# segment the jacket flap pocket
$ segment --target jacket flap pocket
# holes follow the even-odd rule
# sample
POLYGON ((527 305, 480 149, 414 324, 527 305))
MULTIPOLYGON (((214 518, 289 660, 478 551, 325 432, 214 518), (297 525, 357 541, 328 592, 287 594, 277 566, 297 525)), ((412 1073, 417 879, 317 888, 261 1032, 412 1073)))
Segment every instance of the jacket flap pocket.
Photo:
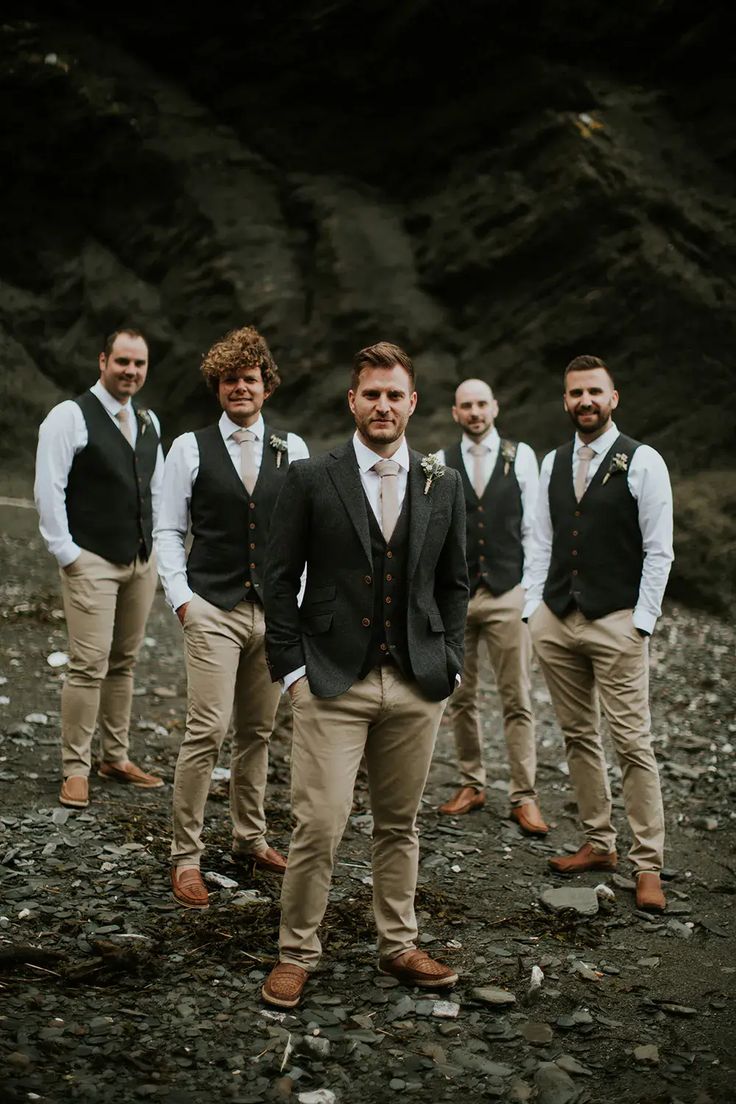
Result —
POLYGON ((430 609, 428 613, 428 621, 431 632, 443 633, 445 630, 442 618, 438 610, 434 609, 430 609))
POLYGON ((336 586, 332 585, 317 587, 311 587, 307 585, 306 591, 302 605, 308 606, 327 601, 334 600, 336 596, 336 586))
POLYGON ((330 630, 333 620, 333 613, 324 613, 326 614, 308 615, 302 615, 300 622, 302 631, 307 635, 318 635, 326 633, 330 630))

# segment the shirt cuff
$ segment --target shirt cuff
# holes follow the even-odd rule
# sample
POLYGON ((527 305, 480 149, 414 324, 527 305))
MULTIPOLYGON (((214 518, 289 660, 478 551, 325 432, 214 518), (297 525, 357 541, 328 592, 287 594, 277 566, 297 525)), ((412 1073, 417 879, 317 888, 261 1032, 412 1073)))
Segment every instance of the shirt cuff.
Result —
POLYGON ((522 620, 526 622, 541 604, 541 599, 532 598, 534 599, 528 599, 524 606, 522 614, 522 620))
POLYGON ((81 554, 82 548, 73 542, 68 545, 65 545, 61 552, 57 554, 57 562, 62 569, 72 565, 81 554))
POLYGON ((635 608, 633 612, 633 621, 635 628, 643 630, 650 635, 653 633, 657 620, 656 616, 642 609, 635 608))
POLYGON ((180 606, 191 601, 194 593, 184 581, 180 581, 173 584, 170 588, 168 594, 168 599, 171 606, 174 611, 178 610, 180 606))
POLYGON ((306 666, 304 665, 284 676, 282 683, 284 692, 288 691, 289 687, 306 674, 306 666))

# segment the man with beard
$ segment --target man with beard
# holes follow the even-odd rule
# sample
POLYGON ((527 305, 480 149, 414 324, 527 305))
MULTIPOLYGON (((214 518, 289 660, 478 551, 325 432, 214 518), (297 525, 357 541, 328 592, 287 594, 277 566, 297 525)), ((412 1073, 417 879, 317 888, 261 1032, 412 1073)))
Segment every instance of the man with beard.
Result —
POLYGON ((509 797, 512 817, 526 835, 543 836, 549 831, 538 806, 535 787, 536 759, 535 734, 530 692, 531 643, 527 627, 520 619, 525 599, 521 583, 524 562, 527 557, 538 484, 538 470, 535 455, 528 445, 501 439, 494 423, 500 408, 488 384, 478 379, 467 379, 457 387, 452 417, 463 430, 462 440, 438 455, 461 474, 466 503, 468 564, 470 597, 465 635, 465 661, 462 683, 453 697, 451 709, 457 753, 461 771, 461 785, 453 797, 438 808, 441 814, 459 816, 481 807, 485 801, 486 770, 483 763, 481 726, 478 706, 479 650, 482 641, 487 647, 501 702, 510 772, 509 797))
POLYGON ((317 931, 325 911, 336 851, 350 813, 357 771, 365 755, 373 818, 373 902, 378 934, 379 970, 407 984, 436 989, 454 985, 458 975, 418 949, 414 902, 418 863, 417 815, 442 711, 462 668, 467 589, 463 493, 458 474, 408 448, 404 433, 417 401, 412 361, 399 347, 382 342, 357 353, 347 399, 357 427, 353 438, 324 456, 290 467, 272 524, 265 589, 268 658, 273 678, 288 686, 293 705, 292 810, 295 823, 281 899, 280 960, 262 988, 264 1000, 279 1007, 295 1007, 321 952, 317 931), (301 610, 296 603, 304 564, 308 581, 301 610))
POLYGON ((139 768, 128 756, 134 668, 158 581, 151 542, 164 466, 157 416, 131 400, 146 383, 149 357, 147 341, 137 329, 123 327, 109 335, 99 356, 99 380, 83 395, 55 406, 40 427, 36 464, 35 497, 43 540, 59 564, 63 603, 69 638, 69 665, 61 697, 62 783, 59 802, 74 809, 88 807, 93 733, 99 721, 101 752, 98 777, 144 789, 162 787, 162 779, 139 768))
POLYGON ((524 578, 527 600, 524 612, 564 738, 569 771, 586 840, 575 854, 548 860, 553 871, 562 874, 615 869, 617 862, 610 790, 600 728, 599 700, 603 707, 622 772, 623 800, 633 839, 629 857, 635 869, 637 907, 659 911, 666 907, 660 881, 664 842, 664 817, 657 765, 652 748, 648 694, 648 638, 654 629, 672 562, 672 496, 666 464, 656 451, 620 433, 611 418, 619 399, 610 370, 600 358, 579 355, 565 369, 563 404, 576 429, 575 440, 547 455, 542 464, 531 559, 524 578))
POLYGON ((283 875, 286 859, 267 844, 264 805, 270 739, 280 692, 271 682, 265 659, 262 590, 266 548, 272 513, 291 460, 309 456, 303 439, 265 425, 261 409, 280 383, 279 372, 264 338, 251 326, 227 333, 204 357, 201 371, 223 410, 217 423, 175 439, 167 458, 159 522, 155 533, 160 572, 168 600, 183 626, 187 662, 188 702, 186 732, 178 755, 173 792, 172 887, 175 900, 185 908, 206 909, 210 899, 200 873, 203 819, 213 769, 233 715, 230 793, 234 856, 261 869, 283 875), (190 526, 194 539, 187 559, 184 542, 190 526))

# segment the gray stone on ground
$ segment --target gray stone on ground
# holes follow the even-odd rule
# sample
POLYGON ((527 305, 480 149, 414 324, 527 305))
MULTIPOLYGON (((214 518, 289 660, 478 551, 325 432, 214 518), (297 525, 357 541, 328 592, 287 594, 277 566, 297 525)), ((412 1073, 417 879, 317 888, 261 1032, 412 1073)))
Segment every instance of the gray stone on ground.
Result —
POLYGON ((633 1054, 636 1061, 657 1064, 659 1063, 659 1051, 657 1045, 651 1044, 649 1045, 640 1045, 634 1049, 633 1054))
POLYGON ((541 1022, 537 1023, 532 1022, 522 1025, 521 1032, 526 1041, 533 1045, 540 1046, 548 1044, 554 1037, 554 1031, 548 1023, 541 1022))
POLYGON ((597 914, 599 909, 599 899, 595 889, 587 887, 562 887, 544 890, 540 896, 541 903, 550 911, 557 913, 569 909, 582 916, 593 916, 597 914))
POLYGON ((539 1067, 535 1075, 535 1083, 537 1091, 537 1104, 575 1104, 579 1097, 580 1091, 567 1073, 554 1063, 545 1063, 539 1067))
POLYGON ((572 1055, 564 1054, 555 1059, 555 1064, 567 1073, 572 1075, 585 1076, 593 1076, 593 1072, 588 1068, 579 1063, 572 1055))
POLYGON ((502 1006, 516 1003, 516 998, 514 994, 499 987, 490 986, 484 987, 473 988, 470 993, 471 999, 487 1004, 502 1006))

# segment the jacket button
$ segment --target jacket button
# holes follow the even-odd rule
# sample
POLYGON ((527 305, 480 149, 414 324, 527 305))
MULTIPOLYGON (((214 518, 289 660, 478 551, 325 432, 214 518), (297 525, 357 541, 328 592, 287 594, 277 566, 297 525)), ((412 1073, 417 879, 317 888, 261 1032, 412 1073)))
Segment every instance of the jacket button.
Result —
POLYGON ((244 584, 245 588, 249 588, 251 587, 251 583, 250 580, 245 580, 244 584))
POLYGON ((387 604, 391 604, 392 603, 392 599, 391 596, 387 596, 385 599, 385 603, 387 604))
POLYGON ((577 530, 573 530, 572 532, 572 536, 576 538, 579 534, 577 530))
POLYGON ((479 559, 482 562, 486 561, 485 560, 485 556, 480 554, 479 559))
POLYGON ((484 529, 484 522, 478 522, 478 523, 477 527, 480 529, 484 529))
POLYGON ((253 562, 251 562, 249 566, 251 570, 254 570, 256 568, 256 564, 253 562))
POLYGON ((573 549, 571 554, 573 555, 571 556, 577 556, 578 553, 576 549, 573 549))
POLYGON ((385 620, 384 624, 386 628, 390 628, 391 626, 391 621, 389 620, 385 620))
POLYGON ((256 546, 256 544, 251 542, 249 546, 251 550, 255 550, 256 546))
POLYGON ((571 573, 572 573, 573 576, 577 576, 579 572, 578 571, 577 569, 573 569, 571 573))
POLYGON ((576 510, 574 513, 575 518, 576 517, 580 517, 581 516, 581 512, 580 510, 576 510))
POLYGON ((385 643, 381 643, 380 645, 380 649, 383 653, 388 651, 388 647, 385 643))
POLYGON ((480 539, 479 541, 479 545, 483 546, 485 543, 484 539, 480 539))
POLYGON ((370 585, 372 582, 372 578, 370 575, 366 575, 365 577, 364 575, 364 580, 365 584, 370 585))
POLYGON ((480 513, 484 513, 484 507, 480 506, 478 508, 478 512, 480 513))
POLYGON ((393 558, 393 552, 387 549, 386 556, 389 559, 393 558))
POLYGON ((371 622, 369 618, 364 618, 363 617, 362 622, 363 627, 369 627, 371 623, 371 622))
POLYGON ((393 577, 391 574, 387 574, 385 577, 385 578, 387 582, 391 582, 393 581, 393 577))
POLYGON ((250 502, 249 504, 249 508, 252 510, 256 509, 255 508, 255 504, 254 502, 250 502))
POLYGON ((251 530, 255 530, 256 526, 257 525, 253 522, 249 523, 249 529, 251 530))

